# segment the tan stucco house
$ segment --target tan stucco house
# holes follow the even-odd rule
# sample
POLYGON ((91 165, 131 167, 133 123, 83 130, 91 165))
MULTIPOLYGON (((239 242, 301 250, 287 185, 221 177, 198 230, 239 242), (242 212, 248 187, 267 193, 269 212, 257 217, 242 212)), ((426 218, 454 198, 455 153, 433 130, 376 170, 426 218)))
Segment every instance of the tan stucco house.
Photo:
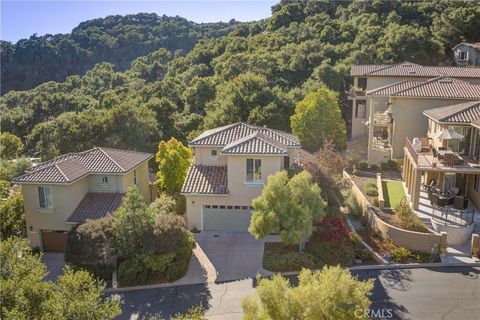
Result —
POLYGON ((348 93, 348 98, 351 102, 352 106, 351 129, 351 136, 352 140, 362 141, 367 139, 361 139, 367 135, 370 129, 368 125, 370 117, 370 97, 365 93, 385 86, 403 81, 423 81, 442 76, 452 77, 467 82, 475 84, 480 84, 480 67, 474 67, 429 66, 424 66, 409 62, 403 62, 396 64, 368 65, 352 65, 350 75, 353 79, 353 85, 351 89, 348 93))
POLYGON ((42 163, 28 169, 25 174, 14 179, 14 183, 22 185, 28 238, 32 247, 38 247, 45 251, 63 252, 65 248, 67 237, 67 233, 74 225, 82 223, 87 219, 98 219, 116 210, 120 205, 124 194, 130 186, 137 185, 141 193, 148 203, 151 199, 149 180, 148 160, 154 156, 148 153, 97 147, 93 149, 77 153, 70 153, 42 163))
POLYGON ((414 209, 418 209, 422 185, 435 185, 444 193, 452 192, 456 197, 454 205, 462 207, 462 197, 466 197, 474 207, 480 208, 480 100, 425 110, 423 116, 427 122, 425 129, 426 134, 417 138, 423 142, 415 147, 414 136, 410 135, 404 141, 404 161, 403 174, 405 185, 414 209), (447 129, 460 134, 464 138, 458 139, 439 139, 437 135, 447 129), (441 149, 450 149, 455 154, 449 157, 439 155, 441 149))
POLYGON ((425 135, 428 125, 427 119, 422 113, 426 110, 480 99, 480 85, 449 77, 444 76, 426 80, 406 80, 367 91, 365 95, 369 97, 368 142, 368 162, 377 164, 388 159, 401 159, 404 155, 404 144, 406 136, 420 137, 425 135))
POLYGON ((269 175, 290 167, 301 153, 300 144, 297 137, 285 132, 243 123, 237 123, 206 131, 188 144, 194 152, 194 159, 182 188, 182 194, 186 196, 186 215, 188 228, 202 230, 216 230, 247 231, 250 222, 252 207, 252 200, 260 195, 269 175))

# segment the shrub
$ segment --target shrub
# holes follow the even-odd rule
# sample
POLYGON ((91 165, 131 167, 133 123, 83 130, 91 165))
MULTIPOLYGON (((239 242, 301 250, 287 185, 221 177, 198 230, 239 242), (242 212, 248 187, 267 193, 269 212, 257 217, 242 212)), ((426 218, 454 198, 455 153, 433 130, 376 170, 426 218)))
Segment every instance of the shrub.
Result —
POLYGON ((175 196, 174 194, 175 204, 174 210, 176 214, 183 215, 186 211, 186 197, 180 194, 176 194, 175 196))
POLYGON ((326 214, 329 215, 333 216, 337 216, 341 215, 341 212, 339 207, 333 206, 327 206, 325 209, 326 214))
POLYGON ((113 268, 111 249, 112 224, 113 218, 109 215, 103 218, 95 220, 87 220, 86 222, 71 229, 69 233, 65 255, 66 262, 77 268, 83 268, 106 280, 110 279, 113 268))
POLYGON ((355 252, 353 246, 350 242, 343 246, 339 246, 339 245, 332 242, 315 240, 310 239, 307 243, 306 248, 306 252, 311 254, 315 257, 320 261, 326 265, 339 265, 343 267, 347 267, 351 266, 353 261, 355 257, 355 252))
POLYGON ((403 208, 399 205, 396 206, 395 211, 401 227, 407 230, 419 232, 425 232, 425 233, 429 232, 427 228, 420 219, 413 211, 410 207, 403 208))
POLYGON ((363 211, 361 206, 353 193, 354 192, 350 192, 346 200, 346 204, 350 209, 351 214, 354 216, 358 217, 362 216, 363 211))
POLYGON ((383 162, 382 161, 380 165, 382 170, 397 169, 397 162, 394 160, 390 159, 388 160, 383 162))
POLYGON ((378 196, 378 191, 376 187, 368 186, 366 186, 365 189, 365 193, 367 196, 376 197, 378 196))
POLYGON ((362 161, 358 163, 357 168, 360 170, 367 170, 368 168, 368 163, 366 161, 362 161))
POLYGON ((134 257, 119 261, 118 266, 118 277, 119 281, 123 286, 127 285, 141 284, 145 282, 150 275, 150 270, 146 269, 144 261, 141 257, 134 257))
POLYGON ((353 154, 349 154, 347 157, 347 162, 349 166, 349 167, 353 168, 353 167, 358 165, 359 164, 361 160, 361 156, 359 154, 355 153, 353 154))
POLYGON ((377 184, 375 180, 371 180, 366 183, 366 188, 370 187, 371 188, 378 189, 377 184))
POLYGON ((392 260, 398 263, 407 263, 412 259, 413 255, 413 254, 408 248, 402 247, 398 247, 392 251, 392 260))
POLYGON ((317 259, 312 254, 303 252, 291 252, 269 251, 265 251, 263 258, 263 267, 268 270, 274 272, 278 272, 297 271, 303 268, 313 269, 319 267, 319 263, 317 259))
POLYGON ((372 205, 376 207, 379 207, 379 202, 378 197, 376 197, 372 199, 372 205))
POLYGON ((378 165, 376 164, 371 164, 370 167, 371 170, 378 170, 378 165))
POLYGON ((157 215, 162 214, 170 214, 174 212, 174 209, 176 205, 176 203, 175 199, 165 194, 160 194, 158 198, 149 205, 150 209, 157 215))
POLYGON ((148 245, 148 251, 154 254, 161 254, 176 253, 172 261, 169 265, 166 270, 168 280, 171 281, 179 278, 186 273, 192 250, 195 244, 192 233, 186 228, 185 221, 183 218, 177 215, 161 215, 156 217, 155 224, 153 227, 153 234, 148 245))

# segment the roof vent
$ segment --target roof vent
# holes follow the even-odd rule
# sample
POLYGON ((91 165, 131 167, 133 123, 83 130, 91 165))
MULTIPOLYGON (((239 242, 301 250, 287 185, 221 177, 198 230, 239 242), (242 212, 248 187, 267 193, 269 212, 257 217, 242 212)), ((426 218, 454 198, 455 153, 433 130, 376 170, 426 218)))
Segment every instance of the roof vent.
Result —
POLYGON ((437 82, 444 83, 451 83, 453 82, 451 78, 443 78, 441 79, 437 82))
POLYGON ((402 67, 412 67, 412 64, 408 63, 404 63, 406 64, 402 64, 402 67))
POLYGON ((416 74, 416 71, 415 70, 411 70, 410 69, 409 74, 416 74))

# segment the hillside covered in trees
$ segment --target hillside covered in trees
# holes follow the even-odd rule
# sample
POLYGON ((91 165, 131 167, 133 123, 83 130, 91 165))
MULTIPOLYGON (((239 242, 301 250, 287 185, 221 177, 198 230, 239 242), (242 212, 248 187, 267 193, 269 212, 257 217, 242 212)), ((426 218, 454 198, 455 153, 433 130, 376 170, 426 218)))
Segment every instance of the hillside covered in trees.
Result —
MULTIPOLYGON (((272 16, 264 21, 236 24, 228 35, 202 39, 184 56, 163 48, 135 59, 126 71, 118 71, 114 64, 104 62, 96 65, 82 76, 70 76, 63 82, 47 82, 29 91, 12 91, 1 97, 1 128, 21 137, 30 153, 37 151, 45 158, 72 151, 78 151, 98 145, 152 151, 156 148, 158 141, 173 136, 183 141, 203 129, 238 121, 244 121, 290 131, 289 119, 296 105, 306 94, 315 90, 323 84, 339 93, 339 100, 343 101, 345 90, 350 86, 348 76, 351 63, 393 63, 405 60, 426 65, 450 64, 449 54, 452 46, 461 41, 480 41, 480 1, 396 1, 384 0, 347 2, 311 1, 283 1, 272 8, 272 16)), ((86 33, 86 41, 94 41, 94 34, 86 33)), ((113 22, 107 29, 121 28, 113 22)), ((6 79, 2 79, 6 86, 15 86, 6 79)), ((125 66, 128 60, 122 60, 121 65, 125 66)), ((58 62, 65 69, 64 62, 58 62)))
POLYGON ((206 38, 213 38, 226 35, 232 30, 236 22, 226 23, 212 23, 198 24, 179 17, 159 16, 155 13, 149 14, 139 14, 123 16, 118 15, 83 22, 69 34, 44 35, 40 37, 33 35, 28 39, 23 39, 14 44, 6 41, 0 41, 2 90, 2 94, 12 90, 23 90, 30 89, 46 81, 64 81, 68 75, 82 75, 97 63, 102 62, 109 62, 115 65, 115 70, 126 70, 135 58, 145 55, 157 49, 164 48, 172 52, 179 50, 187 52, 192 49, 199 40, 206 38))

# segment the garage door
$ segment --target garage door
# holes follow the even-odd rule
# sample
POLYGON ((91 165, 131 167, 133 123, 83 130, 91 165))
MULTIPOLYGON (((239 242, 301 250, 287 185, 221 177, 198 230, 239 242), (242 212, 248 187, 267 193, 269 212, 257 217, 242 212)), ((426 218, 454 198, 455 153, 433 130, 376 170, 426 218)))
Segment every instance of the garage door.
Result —
POLYGON ((66 248, 68 233, 65 231, 52 231, 42 230, 42 237, 43 251, 46 252, 64 252, 66 248))
POLYGON ((202 210, 203 214, 203 230, 223 231, 240 231, 247 232, 250 223, 251 213, 251 207, 245 206, 203 206, 202 210))

